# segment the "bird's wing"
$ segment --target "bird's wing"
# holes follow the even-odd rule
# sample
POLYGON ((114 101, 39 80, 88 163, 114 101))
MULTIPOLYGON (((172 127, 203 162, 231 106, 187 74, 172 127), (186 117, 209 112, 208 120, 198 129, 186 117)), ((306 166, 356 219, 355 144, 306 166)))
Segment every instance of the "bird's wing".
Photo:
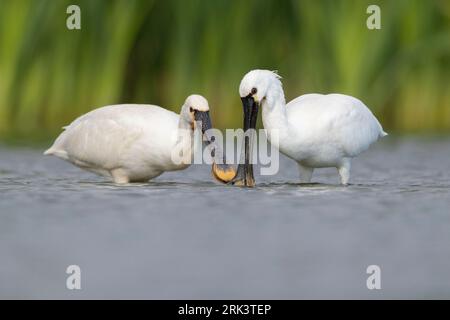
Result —
POLYGON ((308 94, 297 98, 289 103, 287 111, 290 124, 297 129, 297 133, 313 144, 332 144, 338 147, 348 157, 354 156, 365 150, 384 133, 380 124, 370 110, 359 100, 350 96, 339 94, 330 94, 326 95, 314 94, 308 94))
POLYGON ((56 140, 54 144, 47 152, 47 154, 53 154, 70 161, 80 166, 93 167, 100 167, 104 169, 112 169, 120 166, 124 157, 127 156, 127 152, 147 131, 152 129, 152 125, 164 116, 174 117, 176 115, 171 112, 161 108, 153 106, 119 105, 115 106, 109 106, 97 109, 80 117, 71 123, 61 134, 56 140))
POLYGON ((311 93, 312 94, 308 94, 302 95, 292 100, 288 103, 285 106, 289 109, 301 108, 302 106, 306 106, 312 103, 316 100, 319 99, 324 96, 323 94, 311 93))
POLYGON ((342 132, 344 137, 351 137, 347 139, 345 147, 347 152, 350 156, 354 156, 368 149, 370 145, 386 134, 383 130, 381 125, 373 114, 361 101, 357 100, 354 104, 354 108, 344 123, 348 125, 346 128, 349 132, 342 132))
POLYGON ((124 123, 113 119, 98 119, 86 118, 67 128, 60 136, 55 143, 55 149, 60 150, 66 153, 69 160, 80 166, 95 167, 101 167, 105 169, 112 169, 121 165, 122 155, 126 154, 127 150, 142 134, 142 129, 131 126, 124 125, 124 123))
POLYGON ((334 142, 339 144, 346 156, 352 157, 357 155, 363 151, 367 150, 370 145, 383 135, 383 131, 381 125, 372 113, 363 102, 353 97, 340 94, 330 94, 325 97, 324 101, 329 111, 322 118, 325 123, 327 123, 329 132, 333 135, 334 142))

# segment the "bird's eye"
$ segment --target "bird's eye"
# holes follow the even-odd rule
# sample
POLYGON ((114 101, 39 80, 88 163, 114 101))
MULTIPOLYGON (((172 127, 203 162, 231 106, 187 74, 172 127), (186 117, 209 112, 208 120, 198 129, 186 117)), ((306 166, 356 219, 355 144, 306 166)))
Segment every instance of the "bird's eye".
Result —
POLYGON ((194 110, 191 106, 190 108, 190 112, 194 112, 194 110))
POLYGON ((251 90, 251 94, 254 95, 257 93, 257 89, 256 88, 252 88, 251 90))

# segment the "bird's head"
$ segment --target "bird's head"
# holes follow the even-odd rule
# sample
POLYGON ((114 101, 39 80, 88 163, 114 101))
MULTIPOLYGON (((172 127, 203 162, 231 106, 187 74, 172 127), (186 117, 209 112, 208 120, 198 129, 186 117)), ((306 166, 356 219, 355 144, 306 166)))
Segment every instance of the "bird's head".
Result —
POLYGON ((252 70, 245 75, 241 81, 239 88, 239 92, 243 106, 244 118, 244 122, 243 127, 246 134, 245 141, 245 163, 239 165, 237 174, 233 181, 234 184, 246 186, 254 186, 253 169, 249 159, 253 141, 252 136, 249 132, 249 130, 255 130, 257 120, 258 110, 262 104, 265 107, 272 107, 272 104, 265 103, 265 102, 274 98, 276 94, 281 94, 284 99, 281 85, 280 76, 275 72, 267 70, 252 70))
MULTIPOLYGON (((193 131, 198 127, 201 129, 205 141, 209 148, 215 140, 215 138, 208 130, 212 129, 212 123, 210 118, 208 101, 202 96, 198 95, 190 95, 186 100, 182 109, 182 114, 187 117, 193 131)), ((223 157, 223 163, 218 163, 214 162, 212 166, 212 174, 215 179, 223 183, 227 183, 235 177, 237 171, 233 167, 227 164, 224 155, 223 157)), ((219 146, 215 144, 214 153, 223 156, 223 150, 218 150, 219 146)))
POLYGON ((201 129, 203 134, 209 129, 211 129, 211 120, 209 114, 209 105, 207 100, 203 96, 199 95, 191 95, 186 99, 182 109, 181 116, 190 124, 192 129, 195 130, 198 124, 201 125, 201 129))
POLYGON ((276 72, 267 70, 252 70, 245 75, 241 81, 239 88, 239 92, 241 99, 251 99, 259 106, 270 94, 273 90, 280 91, 277 89, 281 88, 280 76, 276 72))

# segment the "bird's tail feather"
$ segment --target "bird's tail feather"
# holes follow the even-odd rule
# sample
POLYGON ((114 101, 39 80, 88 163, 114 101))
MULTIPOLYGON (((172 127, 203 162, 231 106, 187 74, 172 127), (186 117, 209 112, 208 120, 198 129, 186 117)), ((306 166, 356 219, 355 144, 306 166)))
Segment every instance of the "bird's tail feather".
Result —
POLYGON ((63 159, 67 159, 68 157, 67 152, 63 150, 53 149, 55 148, 51 147, 42 154, 47 155, 52 155, 63 159))

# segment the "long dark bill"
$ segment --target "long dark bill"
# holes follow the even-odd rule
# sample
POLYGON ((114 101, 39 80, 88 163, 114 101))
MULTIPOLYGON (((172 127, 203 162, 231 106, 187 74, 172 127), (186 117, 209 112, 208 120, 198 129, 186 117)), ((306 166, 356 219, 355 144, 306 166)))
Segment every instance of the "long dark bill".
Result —
POLYGON ((209 111, 197 111, 197 109, 194 113, 194 117, 196 122, 199 123, 200 121, 201 125, 202 134, 205 134, 206 131, 212 128, 211 120, 210 118, 209 111))
POLYGON ((242 162, 242 156, 238 167, 237 176, 233 179, 232 183, 239 186, 244 186, 251 187, 255 186, 255 183, 253 171, 253 165, 250 161, 253 153, 253 148, 257 117, 258 113, 259 106, 252 96, 246 96, 248 97, 241 98, 243 106, 244 118, 244 154, 245 158, 242 162))
POLYGON ((222 150, 221 149, 218 144, 214 143, 215 142, 215 138, 208 129, 212 129, 212 125, 211 120, 209 115, 209 111, 204 112, 200 111, 195 111, 194 116, 195 120, 197 123, 201 122, 201 128, 203 136, 205 137, 207 148, 210 148, 212 156, 214 160, 212 167, 212 174, 215 179, 222 183, 227 183, 231 181, 236 175, 236 169, 226 163, 226 160, 222 150), (221 163, 216 163, 215 159, 220 159, 224 161, 221 163))

